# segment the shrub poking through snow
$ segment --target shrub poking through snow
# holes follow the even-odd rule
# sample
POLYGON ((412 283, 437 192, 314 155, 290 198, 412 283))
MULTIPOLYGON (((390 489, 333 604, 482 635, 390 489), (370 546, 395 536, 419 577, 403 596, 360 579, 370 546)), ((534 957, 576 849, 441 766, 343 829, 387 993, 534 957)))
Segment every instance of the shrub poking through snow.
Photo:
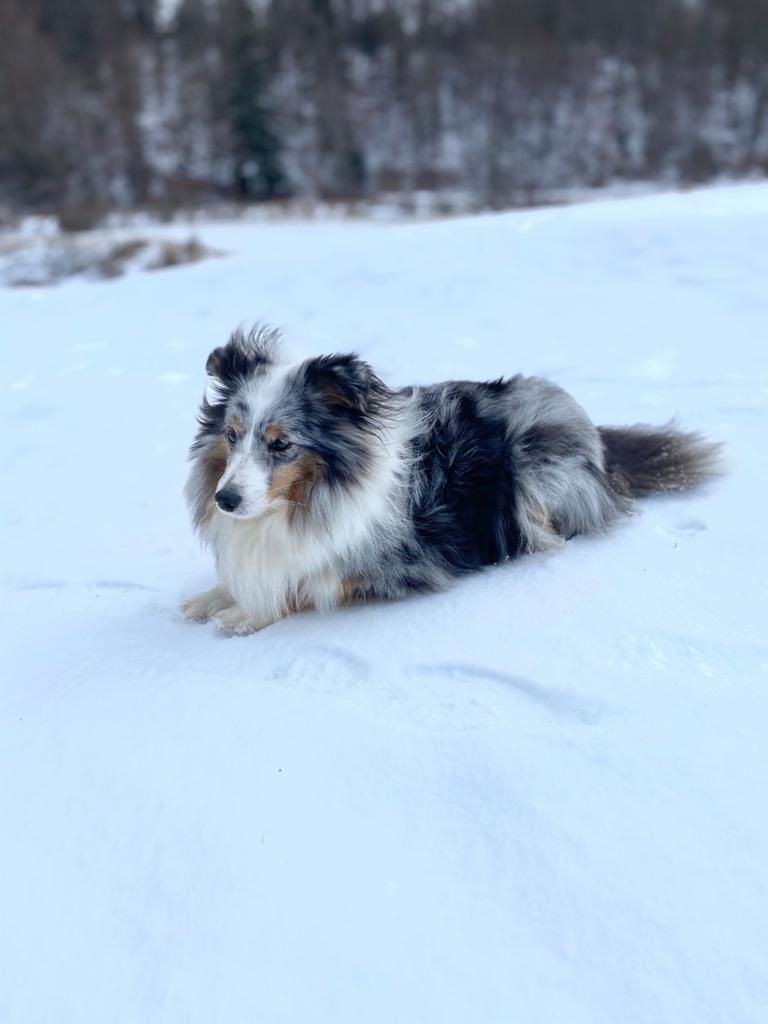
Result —
POLYGON ((215 251, 207 247, 193 236, 183 242, 169 240, 162 243, 155 259, 147 265, 146 270, 158 270, 201 261, 212 256, 218 255, 215 251))
POLYGON ((113 279, 132 271, 152 271, 180 266, 220 255, 192 235, 187 240, 153 239, 137 237, 118 238, 89 233, 89 235, 60 235, 53 238, 8 238, 0 248, 0 283, 17 287, 39 287, 54 284, 66 279, 80 276, 93 279, 113 279))

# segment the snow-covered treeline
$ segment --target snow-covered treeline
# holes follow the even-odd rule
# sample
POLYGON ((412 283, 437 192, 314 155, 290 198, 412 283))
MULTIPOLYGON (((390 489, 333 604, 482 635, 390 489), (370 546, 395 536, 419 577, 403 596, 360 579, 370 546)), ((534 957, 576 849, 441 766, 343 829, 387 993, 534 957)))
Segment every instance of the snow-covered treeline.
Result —
POLYGON ((471 205, 490 206, 546 199, 554 190, 622 181, 690 182, 768 170, 768 24, 764 0, 506 0, 184 0, 174 5, 142 0, 0 0, 0 201, 8 208, 51 207, 77 210, 149 204, 176 205, 220 196, 251 200, 291 196, 344 199, 423 189, 463 196, 471 205))

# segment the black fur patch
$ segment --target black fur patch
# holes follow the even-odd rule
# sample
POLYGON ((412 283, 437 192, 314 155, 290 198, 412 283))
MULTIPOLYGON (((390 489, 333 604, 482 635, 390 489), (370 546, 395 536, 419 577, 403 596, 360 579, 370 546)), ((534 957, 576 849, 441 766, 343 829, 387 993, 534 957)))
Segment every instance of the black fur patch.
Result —
POLYGON ((428 412, 437 407, 438 415, 432 415, 430 431, 415 442, 416 472, 420 478, 412 513, 418 540, 456 575, 504 560, 520 551, 522 540, 515 518, 515 477, 506 422, 501 416, 480 412, 478 399, 485 394, 497 397, 506 390, 502 381, 488 385, 454 383, 442 389, 425 389, 423 400, 428 412))
POLYGON ((362 429, 370 429, 392 393, 373 372, 369 365, 354 354, 323 356, 308 360, 302 367, 304 386, 320 397, 331 407, 362 429))
POLYGON ((227 344, 212 351, 206 363, 206 372, 225 388, 231 390, 251 376, 267 366, 273 360, 273 347, 279 339, 279 332, 263 326, 256 326, 247 335, 241 330, 234 331, 227 344))

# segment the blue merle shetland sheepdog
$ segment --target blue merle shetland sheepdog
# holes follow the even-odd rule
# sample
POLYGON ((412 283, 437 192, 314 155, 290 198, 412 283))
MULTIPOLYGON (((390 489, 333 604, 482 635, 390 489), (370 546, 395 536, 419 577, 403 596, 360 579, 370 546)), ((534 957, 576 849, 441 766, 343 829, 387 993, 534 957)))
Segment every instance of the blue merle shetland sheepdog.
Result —
POLYGON ((631 509, 632 497, 690 489, 717 472, 719 446, 666 427, 595 427, 573 398, 549 381, 520 375, 485 383, 453 381, 425 387, 388 388, 357 355, 329 355, 292 362, 284 353, 279 332, 263 328, 237 333, 208 357, 209 396, 203 399, 186 492, 195 526, 217 557, 218 586, 183 603, 183 615, 200 622, 214 619, 223 630, 245 635, 294 612, 374 599, 391 599, 443 588, 459 576, 525 553, 555 548, 577 534, 599 533, 631 509))

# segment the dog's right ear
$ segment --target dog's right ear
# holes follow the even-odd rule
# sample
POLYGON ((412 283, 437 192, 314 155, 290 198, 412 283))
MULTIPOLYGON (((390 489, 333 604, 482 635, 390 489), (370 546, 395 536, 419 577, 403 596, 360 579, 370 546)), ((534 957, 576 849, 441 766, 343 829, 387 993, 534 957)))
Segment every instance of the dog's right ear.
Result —
POLYGON ((205 368, 207 375, 214 378, 221 379, 222 368, 225 355, 225 347, 218 347, 210 353, 207 359, 205 368))
POLYGON ((206 374, 221 386, 227 387, 235 383, 237 379, 246 377, 251 367, 251 362, 248 357, 246 348, 243 343, 244 338, 241 332, 235 332, 230 338, 226 345, 218 347, 211 352, 206 361, 206 374))
POLYGON ((234 332, 225 346, 218 347, 211 352, 206 363, 206 371, 208 375, 226 386, 246 378, 259 368, 278 361, 280 349, 280 332, 262 325, 257 325, 247 333, 239 329, 234 332))

